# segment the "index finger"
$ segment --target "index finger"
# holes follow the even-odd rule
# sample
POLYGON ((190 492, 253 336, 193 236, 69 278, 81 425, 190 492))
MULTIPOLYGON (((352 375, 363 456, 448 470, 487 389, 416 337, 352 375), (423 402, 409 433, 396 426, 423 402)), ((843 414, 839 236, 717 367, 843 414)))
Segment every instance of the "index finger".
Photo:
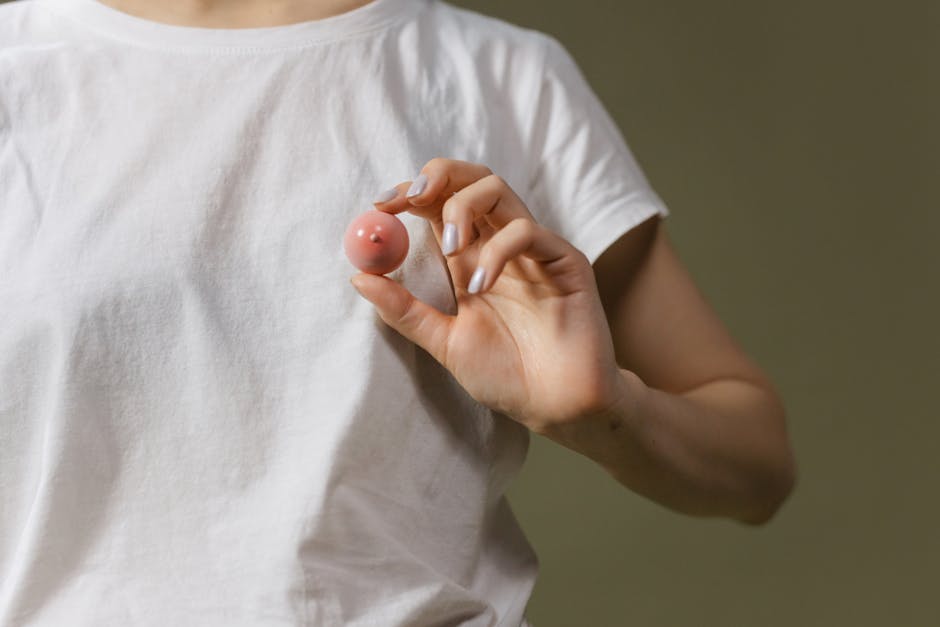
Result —
POLYGON ((398 184, 393 189, 398 193, 387 201, 374 203, 377 209, 394 214, 406 211, 427 219, 439 223, 441 219, 441 210, 445 201, 456 192, 481 179, 492 174, 491 170, 485 165, 470 162, 437 157, 427 162, 413 181, 398 184))

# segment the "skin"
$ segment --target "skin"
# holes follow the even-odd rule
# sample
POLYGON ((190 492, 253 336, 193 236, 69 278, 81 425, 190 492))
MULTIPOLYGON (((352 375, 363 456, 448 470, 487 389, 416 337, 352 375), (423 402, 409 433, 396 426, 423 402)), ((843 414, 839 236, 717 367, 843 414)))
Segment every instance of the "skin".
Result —
POLYGON ((98 0, 103 4, 132 15, 153 21, 174 25, 210 28, 252 28, 277 26, 325 18, 344 13, 368 4, 369 0, 98 0))
MULTIPOLYGON (((724 517, 750 525, 761 525, 771 520, 796 485, 796 465, 787 433, 784 405, 767 376, 738 346, 686 271, 658 217, 628 231, 592 265, 585 256, 557 234, 536 222, 520 197, 486 166, 436 157, 420 169, 429 179, 424 191, 410 198, 405 194, 413 181, 397 184, 394 198, 375 207, 393 214, 408 211, 428 220, 440 245, 445 221, 458 225, 458 247, 446 257, 459 313, 449 316, 414 298, 403 286, 383 276, 360 273, 351 278, 354 287, 375 306, 381 319, 440 361, 476 400, 598 463, 621 484, 677 512, 704 517, 724 517), (481 291, 472 294, 466 289, 477 266, 486 270, 481 291)), ((225 28, 276 26, 337 15, 368 3, 364 0, 100 0, 106 5, 142 18, 177 25, 225 28)))
POLYGON ((408 198, 409 180, 396 186, 396 197, 375 207, 394 213, 406 211, 427 219, 440 245, 445 222, 455 223, 459 233, 457 249, 445 258, 455 287, 458 313, 448 316, 417 299, 402 286, 386 277, 360 274, 351 279, 358 291, 375 305, 383 320, 443 364, 476 400, 598 463, 623 485, 675 511, 696 516, 725 517, 754 526, 769 522, 795 486, 795 464, 786 431, 784 406, 767 377, 735 343, 677 258, 657 217, 631 230, 603 253, 593 268, 584 254, 554 232, 536 223, 526 206, 505 181, 480 164, 437 158, 428 162, 420 172, 429 178, 424 192, 408 198), (469 279, 479 266, 487 276, 479 293, 468 292, 469 279))

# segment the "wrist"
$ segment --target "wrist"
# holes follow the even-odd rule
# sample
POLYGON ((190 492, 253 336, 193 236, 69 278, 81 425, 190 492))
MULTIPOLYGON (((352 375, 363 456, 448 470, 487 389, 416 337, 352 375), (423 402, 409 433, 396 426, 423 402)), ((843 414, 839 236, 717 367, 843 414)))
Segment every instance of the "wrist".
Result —
POLYGON ((596 409, 567 421, 547 426, 540 434, 566 447, 590 458, 606 468, 613 468, 622 464, 625 457, 634 454, 638 445, 638 437, 643 425, 643 408, 650 390, 637 375, 628 370, 619 368, 615 378, 614 393, 610 400, 596 409))

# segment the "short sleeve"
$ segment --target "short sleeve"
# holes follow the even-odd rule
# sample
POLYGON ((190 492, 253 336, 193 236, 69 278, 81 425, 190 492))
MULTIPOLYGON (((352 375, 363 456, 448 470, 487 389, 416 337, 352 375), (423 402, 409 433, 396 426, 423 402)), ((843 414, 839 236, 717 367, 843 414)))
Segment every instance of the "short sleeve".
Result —
POLYGON ((592 263, 624 233, 654 215, 667 216, 669 212, 665 204, 652 189, 615 123, 566 49, 553 37, 541 34, 545 52, 541 76, 535 79, 534 101, 530 106, 530 127, 528 185, 525 201, 537 220, 566 239, 585 254, 592 263))

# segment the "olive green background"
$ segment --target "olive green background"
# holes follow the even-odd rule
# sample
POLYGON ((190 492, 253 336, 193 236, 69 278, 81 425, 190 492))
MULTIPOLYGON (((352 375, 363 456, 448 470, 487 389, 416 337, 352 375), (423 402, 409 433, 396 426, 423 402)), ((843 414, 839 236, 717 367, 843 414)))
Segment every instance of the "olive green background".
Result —
POLYGON ((557 0, 460 0, 457 4, 553 34, 568 48, 619 125, 655 188, 673 211, 665 224, 683 260, 739 342, 770 374, 785 397, 799 468, 799 485, 773 521, 759 529, 720 519, 699 519, 676 514, 623 488, 591 461, 535 436, 526 465, 509 492, 518 517, 541 559, 541 573, 527 613, 535 627, 705 626, 940 626, 940 424, 935 397, 940 360, 940 264, 936 255, 938 195, 937 63, 940 50, 940 12, 927 2, 620 0, 569 2, 557 0))
POLYGON ((568 48, 615 119, 644 169, 672 212, 665 224, 684 262, 739 342, 774 379, 787 402, 790 430, 799 465, 799 485, 773 521, 755 529, 728 520, 685 517, 627 491, 589 460, 535 436, 526 465, 509 492, 518 517, 541 559, 541 573, 527 614, 535 626, 940 626, 940 418, 935 393, 940 373, 938 218, 937 64, 940 60, 939 12, 926 2, 596 0, 590 2, 465 0, 457 4, 552 34, 568 48))

